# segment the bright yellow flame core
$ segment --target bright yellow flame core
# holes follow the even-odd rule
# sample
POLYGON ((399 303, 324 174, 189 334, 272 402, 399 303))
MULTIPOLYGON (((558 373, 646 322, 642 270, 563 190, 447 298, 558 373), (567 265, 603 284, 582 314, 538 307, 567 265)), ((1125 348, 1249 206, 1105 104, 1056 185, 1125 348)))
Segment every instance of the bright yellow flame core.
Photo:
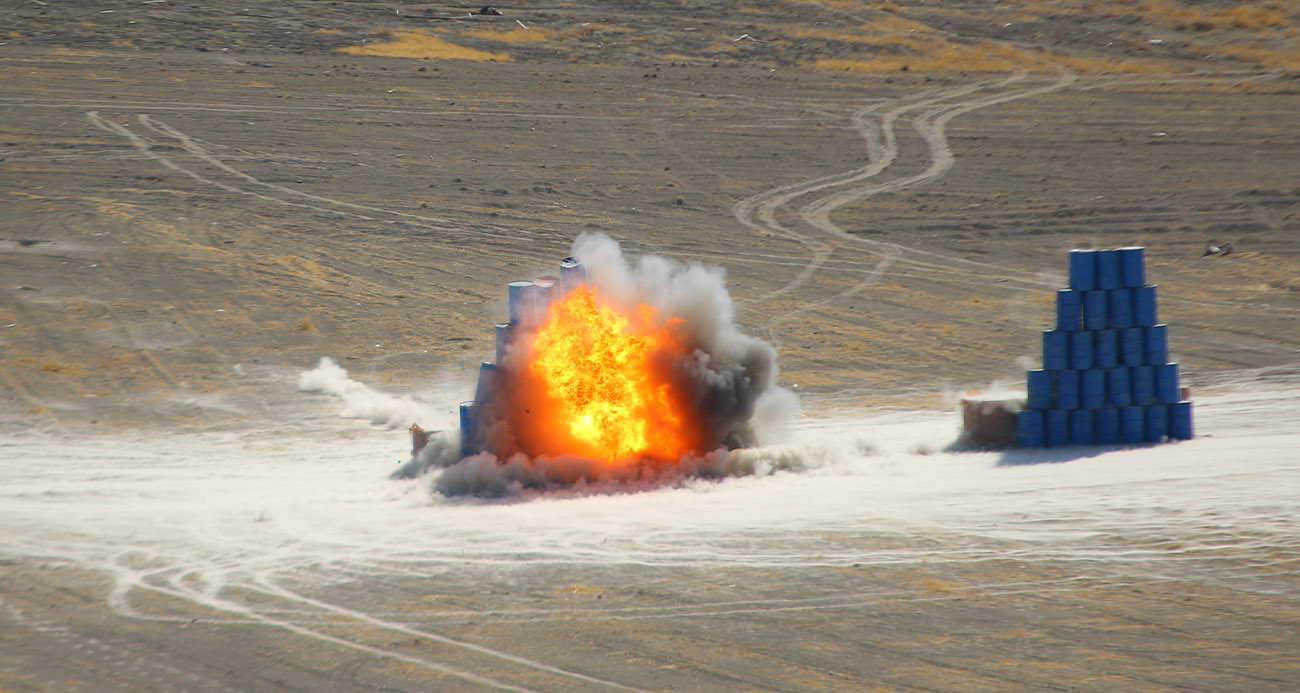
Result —
POLYGON ((672 355, 686 352, 672 328, 677 321, 655 327, 653 308, 642 304, 633 316, 626 316, 607 306, 598 304, 595 290, 582 285, 554 304, 535 337, 529 370, 541 383, 546 394, 545 412, 536 412, 540 420, 568 449, 547 452, 567 452, 608 461, 635 458, 675 459, 692 450, 697 437, 688 430, 681 400, 672 386, 667 367, 672 355))

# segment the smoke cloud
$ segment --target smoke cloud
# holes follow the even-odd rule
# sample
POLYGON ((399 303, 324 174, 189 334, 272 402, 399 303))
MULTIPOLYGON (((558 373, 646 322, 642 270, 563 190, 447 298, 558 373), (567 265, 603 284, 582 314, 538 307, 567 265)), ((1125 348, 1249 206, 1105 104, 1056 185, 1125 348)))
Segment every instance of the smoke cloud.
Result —
POLYGON ((341 400, 342 408, 339 415, 344 418, 369 420, 373 424, 392 428, 405 427, 415 421, 429 422, 445 417, 432 408, 415 401, 409 397, 396 397, 376 390, 349 377, 347 370, 328 357, 322 357, 316 368, 299 375, 298 387, 300 391, 325 393, 341 400))

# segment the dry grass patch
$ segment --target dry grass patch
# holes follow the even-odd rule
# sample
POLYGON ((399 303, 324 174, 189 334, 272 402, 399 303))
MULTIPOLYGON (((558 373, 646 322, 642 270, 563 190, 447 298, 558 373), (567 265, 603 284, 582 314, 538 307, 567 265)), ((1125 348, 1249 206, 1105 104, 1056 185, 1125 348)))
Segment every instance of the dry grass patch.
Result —
POLYGON ((1140 2, 1121 3, 1107 6, 1101 9, 1111 14, 1127 16, 1137 16, 1152 20, 1183 24, 1197 28, 1210 29, 1232 28, 1237 29, 1258 30, 1287 26, 1288 22, 1286 15, 1275 9, 1244 4, 1228 7, 1206 9, 1160 0, 1144 0, 1140 2))
POLYGON ((1052 71, 1066 69, 1089 73, 1111 73, 1142 74, 1172 72, 1168 66, 1149 61, 1075 57, 1061 55, 1035 50, 1023 50, 1004 44, 987 40, 972 44, 955 44, 936 39, 911 39, 893 37, 881 42, 903 48, 907 52, 886 54, 862 58, 822 58, 814 62, 816 69, 875 73, 905 71, 933 72, 938 71, 1007 71, 1024 69, 1040 71, 1052 71))
POLYGON ((555 32, 541 27, 531 27, 527 28, 516 25, 508 30, 500 30, 489 27, 464 31, 461 35, 482 39, 508 43, 543 42, 549 40, 555 36, 555 32))
POLYGON ((1239 45, 1228 45, 1214 48, 1211 52, 1228 55, 1240 61, 1254 63, 1262 66, 1292 70, 1300 70, 1300 51, 1279 50, 1256 44, 1241 44, 1239 45))
POLYGON ((378 34, 386 41, 339 48, 340 52, 356 55, 421 59, 441 59, 487 61, 510 61, 513 57, 508 53, 483 51, 463 46, 446 41, 423 30, 383 29, 378 34))

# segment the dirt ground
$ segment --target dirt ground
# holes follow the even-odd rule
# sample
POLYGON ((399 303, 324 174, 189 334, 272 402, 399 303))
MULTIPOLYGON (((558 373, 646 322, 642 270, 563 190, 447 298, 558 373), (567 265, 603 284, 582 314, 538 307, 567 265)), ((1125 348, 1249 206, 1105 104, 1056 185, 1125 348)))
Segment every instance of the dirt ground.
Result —
MULTIPOLYGON (((1065 281, 1069 248, 1144 245, 1175 355, 1192 390, 1295 375, 1300 366, 1300 13, 1288 3, 857 2, 515 3, 490 16, 471 6, 338 0, 72 3, 3 0, 0 80, 0 432, 83 435, 272 430, 315 406, 293 391, 294 375, 330 355, 367 383, 401 394, 453 373, 468 383, 504 315, 505 283, 550 269, 581 231, 609 233, 631 254, 652 253, 724 266, 742 327, 778 346, 783 381, 812 413, 865 407, 944 408, 949 393, 1024 377, 1065 281)), ((727 616, 632 627, 598 620, 514 630, 494 619, 463 624, 456 636, 517 652, 560 637, 588 643, 571 663, 598 682, 481 661, 464 665, 525 688, 605 687, 611 680, 649 689, 1092 689, 1294 690, 1295 602, 1237 601, 1227 591, 1143 596, 1098 579, 1031 604, 952 586, 1061 577, 1061 564, 990 561, 966 572, 932 577, 879 571, 864 579, 882 597, 871 636, 811 611, 758 628, 727 616), (1071 624, 1098 632, 1031 653, 1002 644, 1025 624, 1071 624), (738 649, 715 662, 698 654, 701 641, 738 649), (791 632, 809 641, 783 661, 791 632), (657 675, 625 676, 651 661, 657 675)), ((259 627, 132 622, 105 608, 105 579, 91 571, 0 556, 0 601, 45 620, 4 625, 0 690, 237 689, 473 688, 467 679, 425 680, 396 662, 353 652, 340 664, 325 645, 259 627), (122 656, 150 662, 140 672, 113 668, 93 656, 63 659, 67 631, 93 643, 128 637, 122 656), (254 656, 272 664, 250 671, 239 664, 254 656)), ((521 582, 621 584, 656 604, 725 600, 707 589, 735 576, 611 569, 592 575, 548 575, 539 567, 521 582)), ((439 647, 417 636, 407 644, 353 622, 338 635, 405 652, 439 647)), ((807 599, 857 583, 863 575, 827 569, 808 576, 807 599)), ((786 569, 732 568, 776 593, 793 578, 786 569)), ((392 599, 418 599, 418 581, 388 577, 392 599)), ((490 612, 500 601, 487 592, 463 607, 490 612)), ((353 602, 377 599, 355 584, 353 602)))

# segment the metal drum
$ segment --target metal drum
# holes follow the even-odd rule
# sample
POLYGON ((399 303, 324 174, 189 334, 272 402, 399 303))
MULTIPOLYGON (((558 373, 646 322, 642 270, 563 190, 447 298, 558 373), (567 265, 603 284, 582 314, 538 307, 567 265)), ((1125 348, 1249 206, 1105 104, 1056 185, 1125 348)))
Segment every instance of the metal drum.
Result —
POLYGON ((1075 445, 1091 445, 1095 443, 1094 422, 1093 411, 1089 409, 1076 409, 1070 413, 1070 442, 1075 445))
POLYGON ((1117 250, 1099 250, 1097 254, 1097 278, 1096 289, 1109 290, 1121 288, 1122 282, 1119 255, 1117 250))
POLYGON ((1119 364, 1118 330, 1096 330, 1095 337, 1094 361, 1097 367, 1104 368, 1113 368, 1119 364))
POLYGON ((508 284, 509 300, 509 317, 512 324, 525 327, 530 327, 536 324, 537 310, 537 296, 538 290, 535 283, 531 281, 515 281, 508 284))
POLYGON ((1193 438, 1192 406, 1191 401, 1180 401, 1170 406, 1169 435, 1171 439, 1180 440, 1189 440, 1193 438))
POLYGON ((509 323, 498 323, 495 327, 495 362, 499 365, 505 365, 514 334, 513 326, 509 323))
POLYGON ((1169 406, 1157 404, 1146 407, 1146 442, 1158 443, 1163 441, 1168 434, 1169 420, 1169 406))
POLYGON ((1052 404, 1052 372, 1045 370, 1031 370, 1027 372, 1028 406, 1031 409, 1041 410, 1050 408, 1052 404))
POLYGON ((1080 396, 1080 372, 1076 370, 1063 370, 1055 372, 1055 406, 1059 409, 1070 410, 1079 408, 1080 396))
POLYGON ((1120 331, 1120 342, 1121 362, 1128 366, 1140 366, 1146 363, 1144 332, 1143 328, 1128 328, 1120 331))
POLYGON ((1107 399, 1110 404, 1117 407, 1126 407, 1132 404, 1132 394, 1130 376, 1130 369, 1126 367, 1118 367, 1107 370, 1107 399))
POLYGON ((1106 371, 1098 368, 1093 368, 1081 372, 1080 393, 1082 407, 1088 409, 1097 409, 1105 406, 1106 394, 1106 371))
POLYGON ((1179 375, 1179 367, 1177 362, 1155 366, 1155 383, 1156 397, 1159 402, 1167 404, 1174 404, 1180 400, 1179 375))
POLYGON ((1145 283, 1144 247, 1125 247, 1117 250, 1120 264, 1122 286, 1130 288, 1142 287, 1145 283))
POLYGON ((1070 251, 1069 257, 1069 288, 1079 291, 1090 291, 1096 288, 1096 274, 1097 268, 1096 251, 1090 250, 1077 250, 1070 251))
POLYGON ((1075 370, 1085 370, 1094 366, 1094 333, 1090 331, 1080 331, 1071 333, 1070 346, 1070 367, 1075 370))
POLYGON ((1109 445, 1120 443, 1120 423, 1119 410, 1107 407, 1095 410, 1094 418, 1097 443, 1109 445))
POLYGON ((551 305, 562 297, 561 279, 553 275, 545 275, 535 279, 537 308, 536 313, 538 322, 543 323, 547 320, 551 305))
POLYGON ((1058 330, 1043 331, 1043 365, 1046 370, 1057 371, 1066 369, 1070 367, 1069 351, 1070 333, 1058 330))
POLYGON ((461 402, 460 407, 460 422, 461 456, 466 457, 480 452, 480 444, 478 432, 478 420, 479 406, 474 402, 461 402))
POLYGON ((1121 441, 1126 444, 1139 444, 1145 442, 1145 411, 1143 407, 1137 406, 1129 406, 1120 409, 1121 427, 1121 441))
POLYGON ((1047 446, 1052 447, 1064 446, 1069 444, 1069 411, 1053 409, 1047 411, 1045 415, 1045 442, 1047 446))
POLYGON ((1167 363, 1169 359, 1168 346, 1168 326, 1163 324, 1146 327, 1145 339, 1146 359, 1147 364, 1155 366, 1167 363))
POLYGON ((487 362, 483 362, 480 367, 480 371, 475 392, 475 402, 480 403, 490 403, 493 401, 498 376, 498 369, 495 364, 487 362))
POLYGON ((1043 412, 1038 410, 1023 410, 1017 413, 1017 437, 1019 445, 1026 448, 1039 448, 1044 446, 1044 419, 1043 412))
POLYGON ((1079 291, 1068 289, 1063 289, 1057 291, 1057 325, 1056 329, 1066 331, 1075 331, 1080 329, 1082 316, 1082 306, 1083 294, 1079 291))
POLYGON ((1129 369, 1132 394, 1132 402, 1137 405, 1151 405, 1157 403, 1155 387, 1155 369, 1151 366, 1137 366, 1129 369))
POLYGON ((1084 329, 1091 330, 1105 329, 1108 325, 1108 296, 1106 291, 1086 291, 1083 298, 1083 319, 1084 329))
POLYGON ((1132 289, 1134 308, 1134 325, 1146 327, 1158 324, 1157 313, 1157 286, 1143 286, 1132 289))
POLYGON ((1129 289, 1122 288, 1108 291, 1108 325, 1113 328, 1127 328, 1133 326, 1133 303, 1132 294, 1129 289))
POLYGON ((579 286, 587 282, 587 273, 585 267, 580 261, 573 257, 566 257, 560 263, 560 267, 561 289, 562 293, 567 294, 579 286))

